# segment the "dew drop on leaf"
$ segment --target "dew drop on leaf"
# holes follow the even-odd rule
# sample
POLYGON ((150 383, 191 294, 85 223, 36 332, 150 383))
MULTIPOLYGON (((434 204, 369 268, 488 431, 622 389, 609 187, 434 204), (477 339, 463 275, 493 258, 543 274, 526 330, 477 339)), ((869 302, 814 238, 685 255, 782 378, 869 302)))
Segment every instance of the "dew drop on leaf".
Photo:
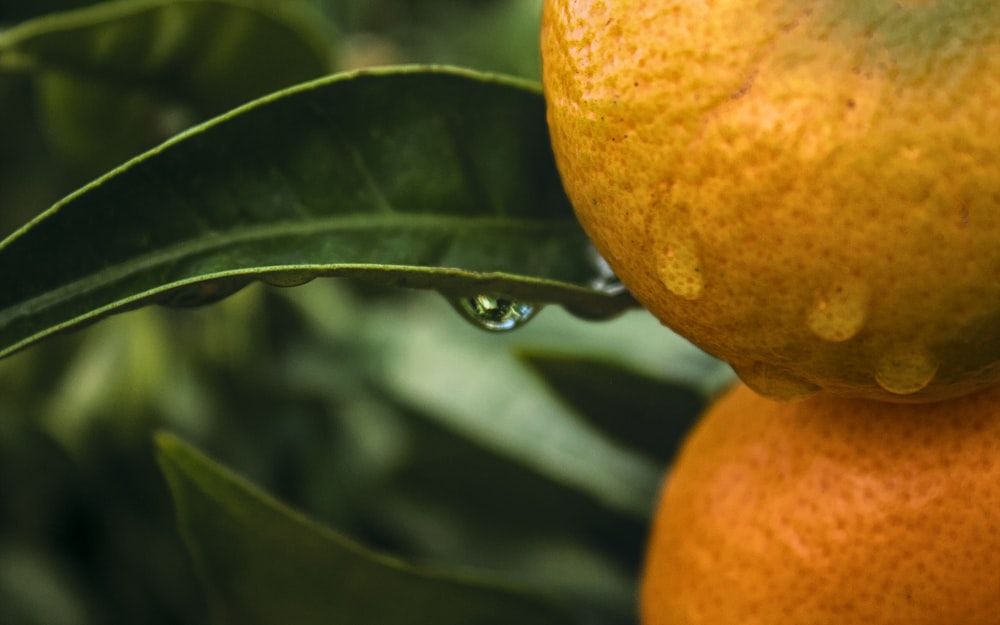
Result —
POLYGON ((600 291, 609 295, 617 295, 627 290, 608 263, 593 246, 589 246, 588 253, 595 270, 595 276, 591 279, 590 284, 591 288, 600 291))
POLYGON ((527 323, 537 312, 541 307, 535 304, 498 296, 481 294, 475 296, 458 298, 452 301, 453 306, 460 314, 474 325, 487 331, 502 332, 516 329, 527 323))
MULTIPOLYGON (((593 276, 589 281, 590 288, 610 296, 617 296, 625 293, 627 289, 614 272, 607 262, 591 244, 586 252, 594 270, 593 276)), ((587 306, 579 304, 568 304, 563 307, 570 313, 579 318, 592 321, 606 320, 619 316, 623 310, 616 308, 607 308, 600 306, 587 306)))
POLYGON ((195 307, 215 303, 232 295, 248 285, 250 280, 240 277, 234 278, 223 278, 194 283, 172 289, 161 295, 156 301, 161 305, 171 307, 195 307))

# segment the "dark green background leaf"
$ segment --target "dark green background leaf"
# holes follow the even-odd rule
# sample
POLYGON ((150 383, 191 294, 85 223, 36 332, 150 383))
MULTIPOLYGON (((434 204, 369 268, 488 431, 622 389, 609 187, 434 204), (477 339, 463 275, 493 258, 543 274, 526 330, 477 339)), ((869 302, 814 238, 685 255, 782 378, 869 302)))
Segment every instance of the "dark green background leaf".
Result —
POLYGON ((86 180, 101 174, 195 123, 276 90, 326 74, 333 70, 333 37, 325 21, 301 2, 265 4, 243 0, 143 0, 107 3, 81 10, 59 13, 32 20, 0 34, 0 70, 30 71, 36 82, 39 117, 49 145, 86 180))
POLYGON ((303 15, 304 4, 292 1, 284 5, 234 0, 126 0, 40 17, 0 34, 0 67, 23 67, 38 72, 57 71, 122 88, 148 87, 192 104, 204 113, 217 114, 261 95, 329 72, 333 55, 324 30, 315 26, 316 15, 303 15))
POLYGON ((611 438, 632 448, 646 453, 665 463, 671 459, 686 434, 704 408, 707 399, 690 388, 639 373, 616 363, 599 359, 523 349, 519 352, 522 360, 538 372, 555 391, 582 416, 611 438))
POLYGON ((373 624, 498 625, 556 625, 576 622, 567 612, 542 598, 510 588, 429 572, 368 550, 285 507, 171 435, 162 434, 157 437, 159 460, 174 495, 181 531, 209 590, 216 616, 226 623, 245 625, 373 624))
POLYGON ((399 69, 351 74, 317 81, 265 98, 193 130, 131 162, 67 198, 0 245, 0 355, 7 354, 49 334, 158 297, 166 303, 198 304, 224 297, 253 277, 263 276, 284 285, 303 282, 317 275, 359 276, 386 285, 431 288, 455 294, 494 292, 528 300, 553 301, 612 314, 634 303, 626 296, 610 296, 588 287, 596 272, 585 236, 561 190, 547 139, 542 96, 528 84, 453 70, 399 69))
MULTIPOLYGON (((210 623, 205 594, 174 522, 169 491, 149 449, 150 431, 166 429, 185 439, 293 507, 376 551, 441 571, 470 571, 514 581, 586 615, 585 623, 627 625, 634 622, 635 578, 661 465, 605 438, 509 352, 520 344, 617 360, 653 377, 664 376, 702 389, 705 367, 688 358, 694 350, 639 310, 596 325, 550 305, 520 331, 488 335, 461 319, 439 293, 385 288, 352 280, 328 280, 286 290, 254 284, 219 304, 186 311, 155 305, 114 317, 82 331, 51 338, 0 362, 0 621, 5 625, 187 625, 210 623), (587 461, 564 463, 566 447, 587 461)), ((0 67, 0 241, 42 210, 125 160, 204 119, 196 94, 154 62, 125 81, 97 66, 82 72, 58 63, 0 67)), ((538 18, 543 0, 249 0, 263 17, 295 12, 302 3, 327 18, 291 24, 293 32, 337 26, 321 43, 336 54, 337 70, 401 63, 447 64, 538 79, 538 18)), ((202 213, 207 201, 186 213, 166 203, 155 204, 162 186, 150 184, 132 202, 113 204, 112 220, 76 221, 96 257, 121 217, 146 210, 133 223, 140 224, 159 208, 183 214, 202 213)), ((220 297, 262 274, 249 271, 208 275, 209 281, 150 296, 179 304, 220 297)), ((96 0, 0 0, 0 31, 25 33, 14 21, 96 0)), ((161 59, 171 63, 192 47, 211 56, 235 24, 228 17, 178 24, 201 32, 161 59)), ((234 74, 245 73, 255 54, 282 39, 238 38, 229 52, 234 74)), ((0 279, 28 273, 62 251, 37 239, 29 265, 10 266, 0 253, 0 279)), ((524 132, 501 106, 487 106, 470 123, 524 132)), ((314 273, 299 264, 265 272, 269 280, 290 285, 308 279, 314 273)), ((244 153, 226 154, 217 163, 192 162, 189 172, 209 175, 250 159, 244 153)), ((126 42, 135 27, 157 39, 156 30, 112 7, 126 42)), ((454 88, 417 95, 434 98, 431 109, 455 96, 454 88)), ((244 126, 249 134, 286 132, 283 128, 244 126)), ((122 47, 107 59, 112 65, 130 60, 122 47)), ((354 136, 361 137, 369 117, 358 118, 354 136)), ((540 143, 545 129, 527 135, 540 143)))
POLYGON ((517 332, 495 337, 468 328, 466 332, 455 331, 451 316, 413 308, 402 323, 386 317, 372 319, 372 329, 385 337, 386 344, 377 367, 377 377, 384 394, 420 410, 441 426, 569 488, 583 492, 611 510, 639 519, 646 519, 653 510, 662 466, 610 440, 549 392, 544 383, 510 352, 509 342, 558 331, 560 311, 552 311, 517 332))

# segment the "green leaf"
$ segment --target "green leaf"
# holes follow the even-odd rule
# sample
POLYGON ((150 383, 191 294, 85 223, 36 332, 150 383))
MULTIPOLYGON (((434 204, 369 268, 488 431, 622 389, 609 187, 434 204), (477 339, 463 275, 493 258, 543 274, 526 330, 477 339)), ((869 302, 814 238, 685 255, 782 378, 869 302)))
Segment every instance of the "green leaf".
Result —
POLYGON ((518 331, 495 336, 464 327, 445 302, 429 298, 426 306, 412 304, 402 320, 396 310, 370 311, 364 333, 384 339, 375 365, 371 366, 373 382, 402 404, 411 407, 442 427, 563 486, 586 494, 607 508, 636 519, 648 519, 653 510, 663 466, 607 438, 551 393, 542 380, 513 355, 512 343, 545 333, 556 334, 559 322, 570 315, 542 315, 518 331))
POLYGON ((197 122, 274 91, 329 73, 332 63, 332 47, 314 14, 298 2, 271 5, 235 0, 144 0, 110 3, 36 19, 0 35, 0 67, 29 69, 36 80, 39 116, 50 146, 86 180, 102 173, 197 122))
POLYGON ((331 52, 326 33, 315 26, 317 15, 303 13, 303 3, 291 2, 284 5, 234 0, 127 0, 44 16, 19 25, 0 34, 0 68, 26 68, 39 72, 56 71, 127 89, 146 87, 173 98, 191 103, 198 110, 214 115, 261 95, 322 75, 331 68, 331 52))
POLYGON ((513 588, 427 571, 371 551, 289 509, 171 435, 157 436, 158 458, 174 496, 180 530, 207 587, 218 622, 246 625, 372 624, 505 625, 509 623, 551 625, 574 623, 570 614, 547 600, 513 588))
POLYGON ((401 545, 414 556, 440 566, 451 563, 502 572, 594 615, 606 615, 608 622, 624 623, 634 613, 635 573, 639 570, 648 527, 648 517, 639 518, 615 513, 586 494, 554 482, 531 467, 516 463, 441 427, 433 417, 406 412, 412 442, 406 462, 369 494, 374 498, 368 509, 374 512, 366 522, 395 545, 401 545))
POLYGON ((703 395, 684 386, 644 375, 618 364, 606 360, 523 349, 519 353, 520 358, 529 365, 570 405, 599 429, 613 439, 665 462, 671 459, 688 431, 704 408, 706 403, 703 395))
POLYGON ((185 133, 69 196, 0 244, 0 357, 56 332, 153 300, 171 304, 201 304, 230 294, 255 277, 290 286, 318 276, 352 276, 387 285, 436 289, 451 294, 494 293, 530 301, 550 301, 608 316, 636 304, 626 295, 610 295, 589 286, 600 274, 589 252, 589 244, 561 189, 547 138, 543 98, 533 85, 456 70, 412 68, 355 73, 323 79, 267 97, 185 133))

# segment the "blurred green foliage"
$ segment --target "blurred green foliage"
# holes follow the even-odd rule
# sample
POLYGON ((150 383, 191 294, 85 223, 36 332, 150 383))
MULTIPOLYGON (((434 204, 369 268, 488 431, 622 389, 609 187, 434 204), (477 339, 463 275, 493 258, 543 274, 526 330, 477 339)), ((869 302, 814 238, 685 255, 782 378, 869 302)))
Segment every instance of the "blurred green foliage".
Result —
MULTIPOLYGON (((362 544, 441 571, 517 582, 580 609, 592 623, 631 623, 635 579, 658 476, 704 400, 729 379, 729 371, 668 332, 640 311, 597 325, 550 306, 521 331, 491 336, 467 324, 438 295, 387 290, 343 280, 319 280, 294 289, 254 286, 210 307, 188 310, 147 308, 110 318, 80 332, 65 334, 0 362, 0 623, 7 625, 161 624, 210 622, 210 604, 175 525, 171 495, 154 459, 152 434, 169 429, 289 504, 362 544)), ((168 71, 133 71, 125 85, 98 74, 28 66, 0 50, 0 239, 107 168, 228 106, 276 88, 276 82, 241 83, 234 101, 218 95, 205 106, 168 71)), ((538 78, 537 30, 540 0, 259 0, 247 6, 275 8, 297 20, 320 61, 288 61, 293 82, 314 74, 391 63, 442 63, 538 78)), ((90 4, 80 0, 8 1, 0 5, 0 34, 29 19, 90 4)), ((228 63, 254 62, 253 40, 228 53, 228 63)), ((198 41, 212 36, 210 19, 198 41)))

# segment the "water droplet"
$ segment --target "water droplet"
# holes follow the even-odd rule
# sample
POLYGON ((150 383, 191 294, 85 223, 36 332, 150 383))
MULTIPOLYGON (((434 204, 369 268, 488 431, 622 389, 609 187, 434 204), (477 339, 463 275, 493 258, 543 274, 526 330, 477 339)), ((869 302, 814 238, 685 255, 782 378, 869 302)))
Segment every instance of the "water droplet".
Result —
POLYGON ((470 297, 462 297, 453 301, 453 306, 467 319, 475 325, 485 330, 499 332, 512 330, 520 327, 527 323, 541 309, 538 305, 498 296, 482 294, 470 297))
MULTIPOLYGON (((627 290, 604 258, 593 246, 589 245, 587 251, 588 257, 594 269, 594 276, 588 284, 591 288, 610 296, 618 296, 624 294, 627 290)), ((617 307, 601 305, 590 305, 586 303, 576 303, 574 304, 565 304, 564 308, 573 315, 586 320, 607 320, 618 316, 624 311, 624 307, 617 307)))
POLYGON ((656 258, 658 276, 669 291, 684 299, 695 300, 700 297, 705 285, 697 242, 693 236, 673 229, 663 228, 661 234, 656 243, 657 247, 656 258))
POLYGON ((868 285, 860 279, 849 279, 838 282, 827 289, 817 293, 813 306, 807 315, 807 325, 814 334, 824 340, 835 342, 845 341, 856 335, 862 328, 866 322, 869 310, 870 294, 868 285))
POLYGON ((281 271, 265 274, 260 278, 267 284, 278 287, 294 287, 306 284, 316 278, 316 274, 308 271, 281 271))
POLYGON ((759 394, 772 399, 786 401, 803 399, 816 393, 821 390, 819 386, 808 381, 789 374, 771 365, 758 361, 746 366, 733 366, 734 371, 746 385, 759 394))
POLYGON ((924 348, 911 348, 898 350, 886 356, 878 363, 875 374, 876 382, 885 390, 896 395, 905 395, 915 393, 926 387, 933 380, 940 364, 924 348))
POLYGON ((595 277, 591 279, 590 284, 591 288, 598 290, 610 295, 617 295, 626 291, 626 288, 616 275, 611 267, 600 253, 590 244, 587 253, 589 258, 595 270, 595 277))
POLYGON ((217 302, 234 294, 249 284, 249 280, 242 277, 236 278, 223 278, 189 284, 166 292, 157 299, 158 304, 171 307, 193 307, 205 305, 217 302))

